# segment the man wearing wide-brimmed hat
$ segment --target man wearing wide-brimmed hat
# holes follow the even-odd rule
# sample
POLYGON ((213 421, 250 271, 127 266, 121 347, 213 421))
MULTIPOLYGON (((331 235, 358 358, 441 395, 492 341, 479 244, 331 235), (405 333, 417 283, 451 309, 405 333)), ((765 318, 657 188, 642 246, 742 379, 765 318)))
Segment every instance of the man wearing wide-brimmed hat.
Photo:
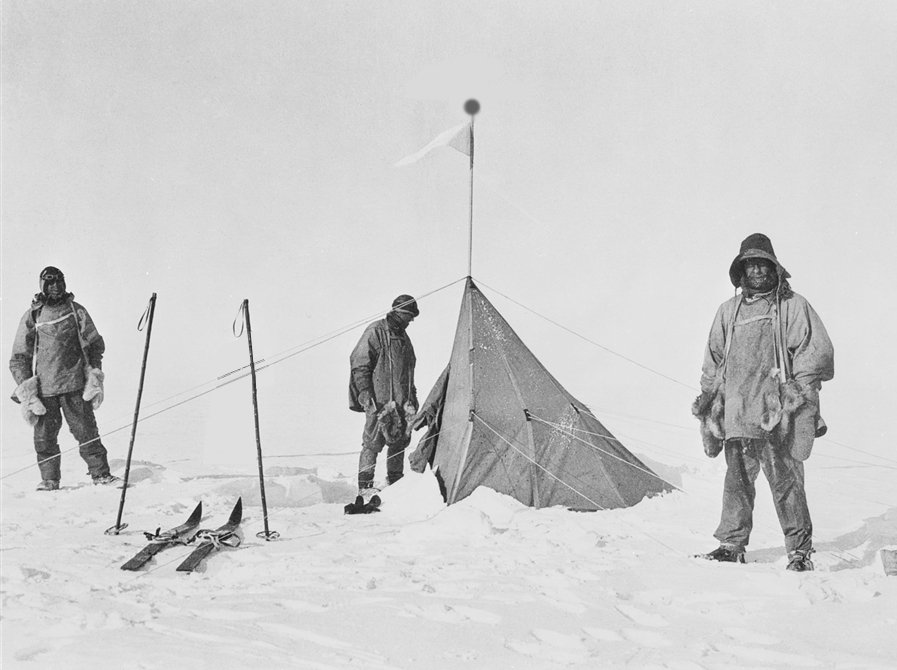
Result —
POLYGON ((417 302, 412 296, 403 294, 395 298, 386 317, 368 325, 350 356, 349 404, 352 411, 365 412, 366 418, 363 434, 358 476, 359 494, 366 499, 375 493, 374 478, 377 456, 387 445, 387 484, 395 483, 403 476, 405 451, 410 441, 409 421, 418 410, 417 390, 414 383, 415 353, 406 329, 419 313, 417 302))
POLYGON ((693 412, 700 420, 705 452, 712 458, 724 450, 727 465, 721 519, 715 535, 721 546, 702 557, 717 561, 742 563, 752 528, 756 478, 761 468, 769 481, 776 510, 785 538, 789 570, 800 571, 812 570, 812 524, 805 494, 803 461, 810 456, 813 440, 827 431, 819 412, 819 392, 822 382, 834 378, 833 346, 822 322, 807 300, 791 290, 788 280, 790 275, 776 257, 769 237, 758 233, 746 237, 729 269, 730 280, 739 292, 720 306, 713 321, 705 353, 701 381, 702 392, 693 405, 693 412))

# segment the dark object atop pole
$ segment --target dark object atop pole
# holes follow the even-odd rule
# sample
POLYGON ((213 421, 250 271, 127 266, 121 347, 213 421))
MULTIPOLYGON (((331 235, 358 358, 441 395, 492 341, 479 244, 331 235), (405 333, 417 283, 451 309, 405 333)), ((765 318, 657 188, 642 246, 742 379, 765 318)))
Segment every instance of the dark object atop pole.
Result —
POLYGON ((474 116, 479 112, 480 108, 479 102, 474 99, 468 99, 464 105, 464 111, 470 115, 469 136, 470 179, 469 192, 469 233, 468 256, 468 278, 472 277, 473 224, 473 194, 474 180, 473 176, 474 172, 474 116))
POLYGON ((122 492, 115 525, 107 529, 105 533, 111 535, 116 535, 128 525, 121 523, 129 479, 129 475, 133 450, 135 442, 137 425, 138 421, 143 389, 154 315, 154 310, 157 296, 154 292, 145 311, 138 324, 138 332, 146 323, 146 337, 139 382, 130 440, 122 486, 122 492))
POLYGON ((264 531, 257 532, 257 537, 270 541, 279 538, 279 532, 269 530, 264 478, 262 451, 260 436, 257 393, 256 370, 253 351, 251 325, 248 299, 244 299, 241 308, 244 318, 249 351, 255 430, 260 488, 260 494, 263 512, 264 531))

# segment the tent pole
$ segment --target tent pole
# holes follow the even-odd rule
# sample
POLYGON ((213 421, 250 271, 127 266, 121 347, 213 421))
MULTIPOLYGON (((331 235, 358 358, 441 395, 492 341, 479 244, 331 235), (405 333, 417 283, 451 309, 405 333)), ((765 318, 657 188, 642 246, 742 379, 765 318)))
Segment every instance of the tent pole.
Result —
POLYGON ((472 277, 472 259, 473 237, 473 200, 474 178, 474 116, 471 114, 470 135, 470 176, 469 199, 469 233, 468 256, 468 277, 472 277))

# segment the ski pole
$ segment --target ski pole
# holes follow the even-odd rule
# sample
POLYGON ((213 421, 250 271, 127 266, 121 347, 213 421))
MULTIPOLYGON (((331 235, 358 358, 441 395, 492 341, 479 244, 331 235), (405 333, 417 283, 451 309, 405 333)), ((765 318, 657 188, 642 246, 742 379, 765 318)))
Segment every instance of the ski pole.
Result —
POLYGON ((138 332, 146 325, 146 334, 144 350, 138 387, 138 391, 134 413, 130 441, 122 487, 122 492, 115 525, 107 529, 104 533, 115 536, 129 525, 121 523, 128 485, 131 462, 134 445, 145 376, 148 354, 150 343, 156 299, 156 293, 153 292, 148 305, 138 324, 138 332))
MULTIPOLYGON (((250 363, 253 406, 260 488, 260 492, 263 514, 264 530, 255 535, 269 541, 279 538, 279 532, 269 530, 264 479, 264 475, 259 423, 259 418, 257 394, 256 371, 252 344, 251 325, 248 299, 244 299, 240 309, 243 315, 247 337, 250 363)), ((235 330, 234 335, 239 336, 235 330)))

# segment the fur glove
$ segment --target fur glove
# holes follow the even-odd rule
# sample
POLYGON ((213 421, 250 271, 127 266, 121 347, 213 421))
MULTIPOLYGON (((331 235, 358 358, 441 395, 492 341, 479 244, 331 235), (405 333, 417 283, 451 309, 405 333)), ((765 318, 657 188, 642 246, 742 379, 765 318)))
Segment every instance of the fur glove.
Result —
POLYGON ((818 392, 814 389, 800 384, 792 380, 784 385, 782 391, 783 417, 778 429, 778 433, 781 444, 787 448, 794 459, 800 461, 805 461, 811 454, 815 438, 821 436, 816 424, 820 419, 818 412, 818 392))
POLYGON ((725 445, 724 422, 724 414, 725 400, 723 386, 717 383, 711 390, 703 391, 695 400, 692 406, 692 413, 700 422, 700 430, 705 454, 711 458, 717 457, 725 445))
POLYGON ((398 443, 405 437, 405 427, 404 418, 399 412, 395 401, 391 400, 383 406, 377 416, 377 426, 384 438, 386 443, 390 445, 398 443))
POLYGON ((88 366, 86 376, 86 382, 82 396, 83 400, 90 401, 94 410, 98 410, 104 399, 104 383, 105 375, 101 369, 88 366))
POLYGON ((35 426, 40 417, 46 414, 46 408, 41 401, 38 395, 38 380, 36 376, 32 376, 20 384, 15 390, 14 395, 20 404, 23 417, 31 426, 35 426))
POLYGON ((817 428, 818 416, 818 393, 812 388, 806 387, 794 380, 789 380, 783 384, 776 394, 770 393, 766 399, 767 408, 761 421, 761 427, 774 435, 778 442, 795 460, 804 461, 810 456, 815 438, 821 436, 817 428))

